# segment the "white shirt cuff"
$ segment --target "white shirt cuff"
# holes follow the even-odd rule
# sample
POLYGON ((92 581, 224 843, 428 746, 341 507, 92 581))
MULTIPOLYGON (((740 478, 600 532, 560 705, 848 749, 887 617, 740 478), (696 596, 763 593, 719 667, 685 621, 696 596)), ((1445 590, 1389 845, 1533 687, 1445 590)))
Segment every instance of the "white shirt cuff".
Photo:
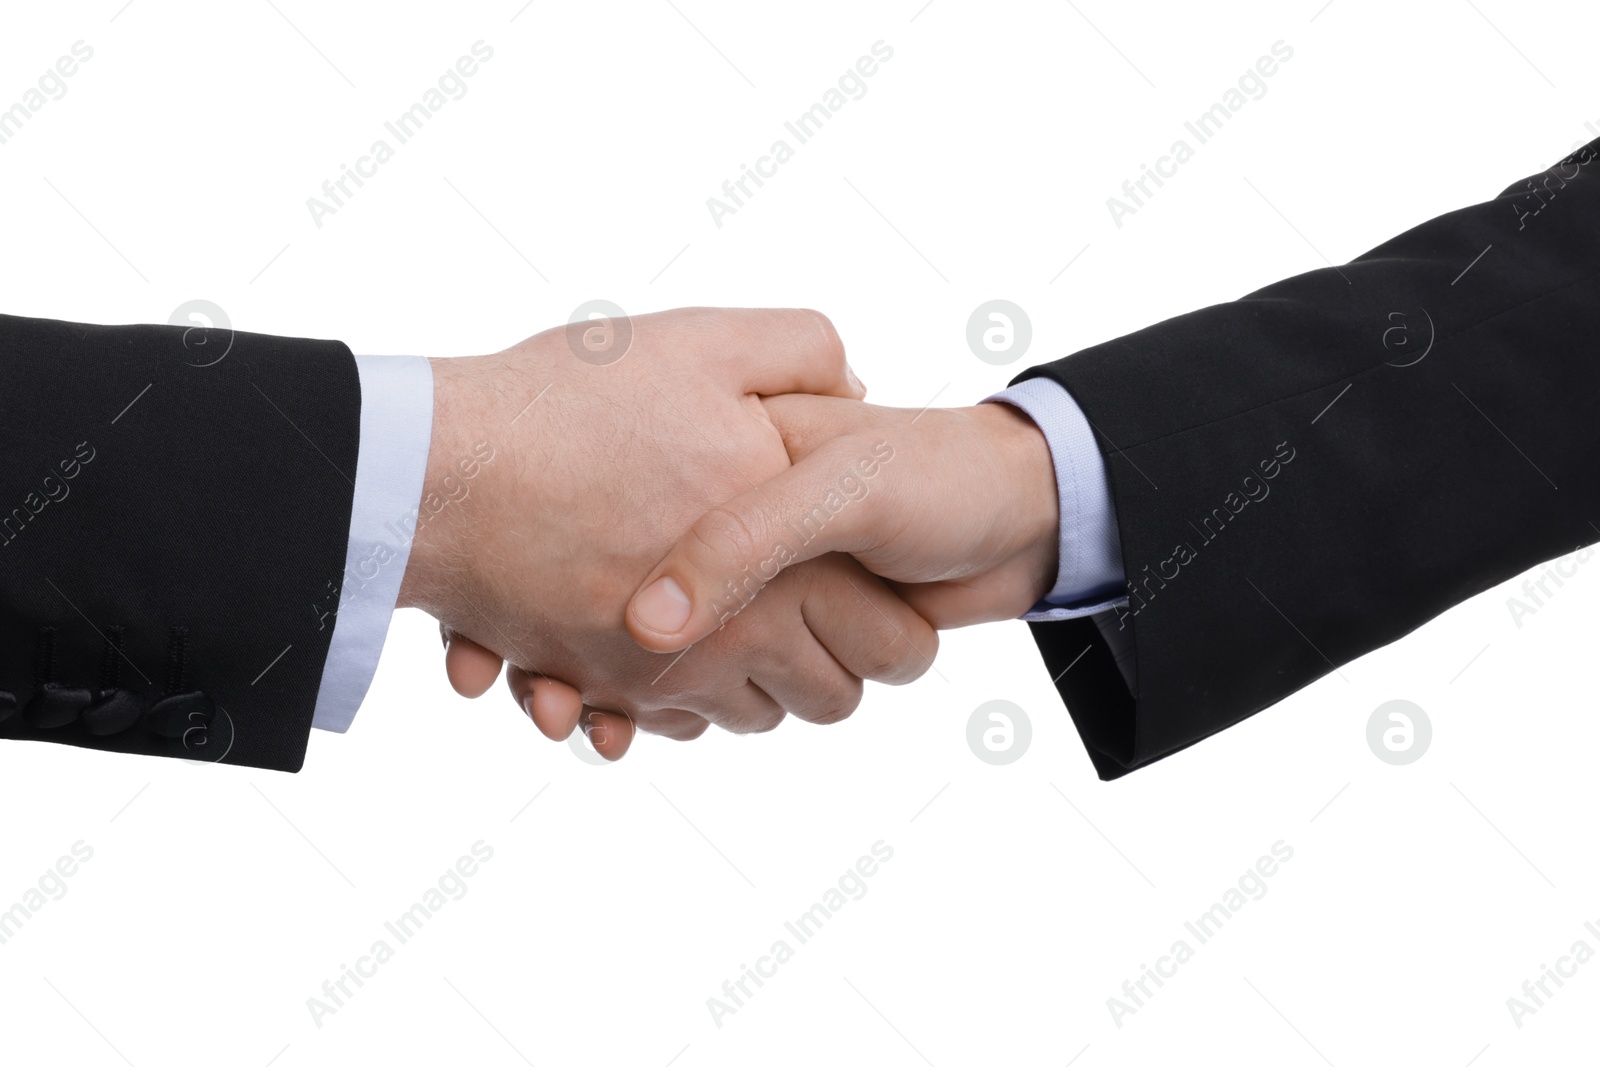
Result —
POLYGON ((1100 613, 1127 602, 1117 523, 1104 464, 1088 421, 1069 392, 1057 382, 1043 377, 1028 379, 988 398, 986 402, 1004 402, 1025 412, 1045 436, 1052 457, 1060 506, 1058 572, 1055 586, 1021 618, 1030 621, 1058 621, 1100 613))
POLYGON ((374 676, 407 564, 416 524, 431 439, 433 407, 433 374, 426 357, 356 357, 361 397, 359 449, 346 559, 338 610, 325 624, 334 627, 317 697, 313 727, 342 733, 348 730, 374 676))

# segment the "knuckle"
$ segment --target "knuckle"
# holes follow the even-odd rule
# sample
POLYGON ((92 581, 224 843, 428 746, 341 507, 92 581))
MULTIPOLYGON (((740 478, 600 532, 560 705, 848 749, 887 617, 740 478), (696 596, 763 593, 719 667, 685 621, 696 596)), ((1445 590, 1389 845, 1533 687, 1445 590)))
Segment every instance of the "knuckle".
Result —
POLYGON ((710 724, 707 720, 697 718, 696 722, 686 722, 677 729, 667 735, 670 739, 678 741, 690 741, 698 738, 709 728, 710 724))
POLYGON ((819 338, 823 349, 842 358, 843 352, 843 344, 837 329, 829 317, 821 311, 809 308, 800 309, 800 314, 806 319, 819 338))
POLYGON ((928 659, 911 638, 892 626, 880 632, 880 640, 867 657, 869 673, 864 676, 891 686, 909 683, 922 675, 928 667, 928 659))
POLYGON ((736 734, 752 734, 769 732, 777 727, 786 717, 785 711, 775 705, 758 707, 741 707, 736 710, 723 710, 711 717, 711 721, 728 732, 736 734))
POLYGON ((904 675, 888 683, 895 685, 907 684, 920 678, 931 669, 939 647, 938 633, 929 627, 917 638, 908 638, 907 644, 913 651, 905 665, 907 669, 904 675))
POLYGON ((803 717, 807 721, 817 725, 830 725, 844 720, 852 715, 859 706, 863 692, 861 680, 852 678, 848 683, 837 686, 835 691, 819 702, 818 710, 803 717))
POLYGON ((872 649, 867 658, 869 677, 882 680, 898 677, 907 667, 907 660, 914 658, 914 651, 899 633, 889 630, 880 630, 877 644, 872 649))
POLYGON ((745 723, 745 728, 739 731, 743 733, 766 733, 775 729, 786 719, 786 714, 780 709, 760 712, 745 723))
POLYGON ((713 558, 723 562, 747 563, 755 557, 760 540, 757 535, 758 521, 726 506, 717 506, 709 510, 692 528, 692 536, 713 558))
POLYGON ((668 734, 675 724, 674 720, 670 712, 652 708, 633 711, 630 716, 636 727, 642 732, 660 735, 668 734))
POLYGON ((639 727, 646 732, 674 740, 684 741, 696 738, 702 734, 709 725, 707 721, 691 712, 675 708, 656 713, 648 723, 641 719, 638 723, 639 727))

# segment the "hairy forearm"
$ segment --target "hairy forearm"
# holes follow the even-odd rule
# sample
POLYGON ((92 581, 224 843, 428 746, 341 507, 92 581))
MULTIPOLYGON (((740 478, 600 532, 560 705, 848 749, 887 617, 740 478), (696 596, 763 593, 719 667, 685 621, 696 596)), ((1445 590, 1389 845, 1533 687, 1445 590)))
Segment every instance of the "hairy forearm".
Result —
POLYGON ((464 607, 469 594, 470 570, 465 566, 473 529, 480 523, 484 498, 494 492, 494 479, 482 477, 486 466, 503 457, 477 394, 482 371, 478 357, 430 359, 434 380, 434 405, 428 458, 414 536, 397 606, 419 608, 442 620, 448 620, 464 607))

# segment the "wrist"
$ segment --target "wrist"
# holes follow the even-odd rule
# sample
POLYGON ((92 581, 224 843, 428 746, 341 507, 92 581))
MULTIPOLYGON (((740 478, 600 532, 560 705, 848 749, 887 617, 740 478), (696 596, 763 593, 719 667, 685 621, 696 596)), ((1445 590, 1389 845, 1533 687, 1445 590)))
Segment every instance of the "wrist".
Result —
POLYGON ((1056 474, 1048 439, 1029 415, 1011 404, 996 402, 977 405, 973 412, 984 424, 985 438, 992 442, 996 455, 997 483, 1003 491, 995 514, 1009 535, 1008 589, 1016 615, 1023 614, 1045 597, 1058 584, 1061 512, 1056 474))
POLYGON ((469 536, 480 501, 473 501, 473 495, 484 496, 480 475, 486 454, 492 458, 492 446, 470 439, 472 358, 428 359, 434 378, 434 403, 429 451, 411 547, 397 602, 398 607, 416 607, 444 620, 461 600, 466 587, 466 562, 470 559, 469 536))

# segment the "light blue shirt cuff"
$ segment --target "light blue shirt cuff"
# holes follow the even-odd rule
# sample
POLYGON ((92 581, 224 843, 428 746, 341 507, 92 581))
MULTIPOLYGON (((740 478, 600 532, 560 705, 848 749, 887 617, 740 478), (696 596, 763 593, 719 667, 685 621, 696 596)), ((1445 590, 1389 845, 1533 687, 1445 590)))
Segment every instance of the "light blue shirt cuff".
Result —
POLYGON ((1095 614, 1128 604, 1118 531, 1103 460, 1088 421, 1068 391, 1054 380, 1034 377, 985 399, 1007 403, 1028 415, 1046 437, 1054 466, 1060 506, 1058 578, 1053 589, 1022 618, 1029 621, 1057 621, 1095 614))
POLYGON ((333 631, 317 697, 313 727, 342 733, 348 730, 374 676, 405 571, 416 526, 431 437, 433 406, 433 374, 426 357, 356 357, 361 397, 359 448, 345 568, 337 613, 323 620, 333 631))

